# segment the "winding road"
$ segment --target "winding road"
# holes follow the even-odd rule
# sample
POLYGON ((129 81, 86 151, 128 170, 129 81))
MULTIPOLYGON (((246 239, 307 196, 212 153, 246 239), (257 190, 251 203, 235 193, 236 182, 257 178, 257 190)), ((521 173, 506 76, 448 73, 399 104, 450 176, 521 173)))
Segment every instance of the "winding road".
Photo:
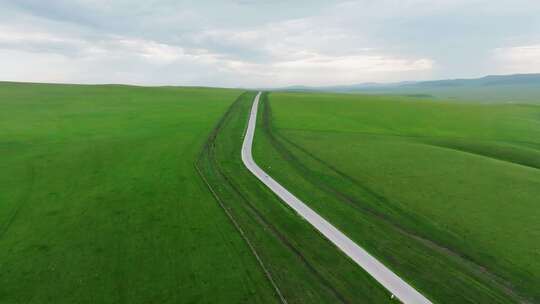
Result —
POLYGON ((410 304, 426 304, 431 302, 414 288, 406 282, 340 231, 290 192, 270 176, 255 163, 252 154, 252 147, 254 136, 259 102, 261 91, 255 97, 249 118, 248 126, 243 143, 241 153, 242 161, 249 171, 253 174, 282 200, 356 263, 403 303, 410 304))

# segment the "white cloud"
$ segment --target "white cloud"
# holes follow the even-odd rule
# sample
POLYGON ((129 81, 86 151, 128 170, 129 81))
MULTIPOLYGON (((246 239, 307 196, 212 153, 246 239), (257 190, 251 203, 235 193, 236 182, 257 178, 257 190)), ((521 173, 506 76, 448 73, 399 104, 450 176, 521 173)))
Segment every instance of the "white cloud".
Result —
POLYGON ((275 67, 281 67, 291 69, 303 69, 326 72, 334 71, 335 72, 349 70, 364 71, 364 73, 375 72, 397 72, 421 70, 430 70, 433 66, 433 61, 429 59, 423 59, 409 60, 400 58, 390 57, 382 55, 364 55, 342 56, 327 56, 315 53, 307 53, 304 59, 275 63, 275 67))
POLYGON ((302 83, 313 85, 328 85, 372 81, 399 80, 403 73, 410 73, 422 78, 429 74, 435 63, 429 59, 409 59, 380 55, 329 56, 312 52, 307 52, 297 55, 295 60, 279 61, 266 64, 261 64, 238 61, 226 61, 226 67, 236 75, 243 75, 239 79, 246 84, 256 86, 263 82, 267 86, 283 86, 298 83, 298 79, 302 79, 302 83))
POLYGON ((303 58, 298 60, 279 62, 272 65, 272 69, 275 73, 282 84, 294 83, 295 79, 303 79, 304 81, 313 85, 322 85, 349 84, 358 82, 396 80, 401 78, 404 72, 415 74, 419 77, 424 74, 430 72, 434 64, 433 60, 427 59, 409 59, 383 55, 359 55, 337 56, 330 56, 314 53, 309 53, 303 58))
POLYGON ((518 46, 502 48, 498 48, 493 51, 493 57, 502 73, 527 73, 540 72, 540 44, 533 44, 535 45, 518 46))
POLYGON ((512 43, 525 44, 529 41, 537 41, 539 20, 534 12, 540 5, 536 0, 503 0, 495 2, 484 0, 363 0, 330 2, 321 0, 303 1, 247 1, 139 0, 52 0, 45 2, 38 0, 0 1, 0 80, 24 80, 29 76, 33 80, 52 81, 85 82, 114 82, 148 84, 187 84, 233 86, 279 86, 293 84, 310 85, 424 79, 436 77, 463 77, 485 72, 494 72, 497 65, 509 71, 539 71, 536 56, 530 46, 493 50, 497 45, 505 45, 513 37, 512 43), (44 72, 54 64, 55 73, 44 72), (498 64, 491 64, 495 57, 498 64), (513 1, 520 4, 512 6, 513 1))
POLYGON ((49 31, 33 28, 22 29, 4 26, 0 28, 0 49, 9 50, 10 57, 0 57, 0 63, 10 61, 7 65, 18 72, 10 74, 7 70, 0 74, 3 79, 24 80, 30 73, 32 80, 54 63, 57 72, 52 78, 51 73, 42 74, 47 81, 106 82, 118 82, 142 84, 176 84, 187 81, 192 84, 205 84, 206 78, 211 77, 214 85, 235 86, 278 86, 302 83, 314 85, 323 84, 351 83, 360 81, 398 79, 402 72, 427 72, 433 67, 433 61, 426 58, 407 58, 380 53, 375 49, 361 47, 342 50, 331 48, 352 37, 333 28, 321 29, 308 18, 270 24, 243 31, 223 30, 209 30, 202 33, 194 45, 206 46, 210 48, 184 47, 177 45, 142 38, 114 35, 101 35, 98 40, 61 31, 49 31), (23 59, 26 55, 30 59, 13 62, 12 57, 23 59), (173 67, 178 69, 177 73, 172 72, 173 67), (217 53, 211 49, 223 51, 217 53), (41 72, 32 74, 32 70, 41 72))

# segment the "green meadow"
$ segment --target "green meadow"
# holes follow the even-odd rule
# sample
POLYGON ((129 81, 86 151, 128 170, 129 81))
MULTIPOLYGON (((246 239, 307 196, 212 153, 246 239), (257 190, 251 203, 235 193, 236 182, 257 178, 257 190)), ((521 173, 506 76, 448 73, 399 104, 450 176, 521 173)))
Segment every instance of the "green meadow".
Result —
POLYGON ((388 292, 329 242, 281 201, 244 167, 240 155, 243 138, 255 92, 247 92, 238 99, 221 119, 207 141, 197 161, 197 167, 227 213, 258 256, 266 272, 287 303, 395 303, 388 292))
POLYGON ((540 124, 540 106, 529 104, 501 104, 431 101, 424 98, 313 93, 272 93, 264 97, 259 114, 259 125, 255 141, 254 155, 257 162, 281 183, 435 302, 446 303, 502 303, 539 301, 540 269, 540 124))
MULTIPOLYGON (((0 83, 0 303, 284 303, 398 303, 381 286, 277 198, 244 167, 239 154, 255 92, 213 88, 64 85, 0 83)), ((435 303, 532 303, 540 301, 540 208, 540 105, 526 104, 459 102, 400 96, 276 92, 262 94, 253 153, 258 164, 290 190, 435 303)))
POLYGON ((193 164, 202 146, 215 124, 242 92, 234 90, 195 88, 149 88, 122 86, 89 86, 0 83, 0 303, 264 303, 278 301, 275 293, 253 255, 197 174, 193 164))

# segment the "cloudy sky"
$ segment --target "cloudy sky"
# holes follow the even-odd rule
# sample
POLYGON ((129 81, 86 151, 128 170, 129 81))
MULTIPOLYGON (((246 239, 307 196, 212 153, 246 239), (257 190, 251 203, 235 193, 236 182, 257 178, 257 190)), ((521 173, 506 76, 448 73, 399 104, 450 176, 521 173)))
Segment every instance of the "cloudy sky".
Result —
POLYGON ((122 83, 156 85, 163 84, 227 86, 245 86, 324 85, 483 76, 489 74, 540 72, 540 0, 359 0, 355 1, 289 0, 192 0, 0 0, 0 80, 83 83, 122 83))

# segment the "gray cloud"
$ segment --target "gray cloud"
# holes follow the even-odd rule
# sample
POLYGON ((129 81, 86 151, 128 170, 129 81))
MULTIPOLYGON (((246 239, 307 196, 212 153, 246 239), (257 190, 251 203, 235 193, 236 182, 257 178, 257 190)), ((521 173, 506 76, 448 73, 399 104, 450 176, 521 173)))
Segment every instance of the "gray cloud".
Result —
POLYGON ((263 86, 297 84, 326 84, 477 76, 483 74, 528 71, 534 70, 535 66, 528 65, 523 61, 533 62, 540 39, 539 2, 535 0, 501 0, 496 2, 484 0, 428 0, 289 1, 239 0, 233 1, 107 0, 22 0, 14 1, 0 0, 0 79, 15 80, 83 82, 114 82, 148 84, 185 84, 247 86, 263 86), (55 72, 47 71, 54 64, 55 72))

